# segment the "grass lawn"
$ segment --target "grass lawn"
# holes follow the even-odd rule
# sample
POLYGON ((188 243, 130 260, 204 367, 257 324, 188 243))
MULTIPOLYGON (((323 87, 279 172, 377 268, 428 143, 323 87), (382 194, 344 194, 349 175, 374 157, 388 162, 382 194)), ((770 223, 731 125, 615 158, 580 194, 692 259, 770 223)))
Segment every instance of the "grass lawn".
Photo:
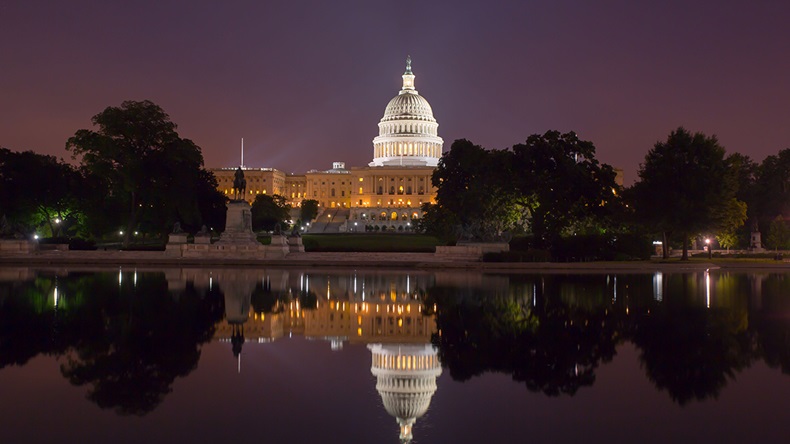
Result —
POLYGON ((416 234, 393 234, 386 233, 382 234, 303 234, 303 243, 306 251, 319 252, 434 252, 437 245, 443 245, 439 240, 431 236, 416 234))

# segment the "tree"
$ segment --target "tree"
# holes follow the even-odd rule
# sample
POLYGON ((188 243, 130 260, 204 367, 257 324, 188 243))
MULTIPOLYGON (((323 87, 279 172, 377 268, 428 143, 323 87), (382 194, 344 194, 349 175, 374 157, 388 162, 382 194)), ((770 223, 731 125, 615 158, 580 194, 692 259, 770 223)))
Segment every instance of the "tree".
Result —
POLYGON ((790 214, 790 149, 783 149, 777 155, 769 156, 762 162, 758 169, 753 203, 754 211, 754 218, 758 220, 764 229, 771 223, 777 215, 785 215, 790 214))
POLYGON ((460 224, 455 214, 447 209, 436 204, 431 204, 430 201, 422 204, 421 209, 424 215, 417 221, 416 231, 433 236, 445 243, 451 243, 457 240, 456 232, 460 224))
POLYGON ((746 216, 749 223, 744 223, 736 232, 738 236, 737 243, 748 245, 750 236, 750 228, 754 223, 759 221, 759 216, 757 210, 759 209, 758 200, 759 191, 757 187, 757 181, 759 176, 760 166, 749 157, 738 153, 732 153, 727 159, 731 166, 737 179, 737 186, 736 199, 745 203, 747 212, 746 216))
POLYGON ((318 201, 313 199, 306 199, 301 201, 300 218, 303 222, 307 222, 311 221, 317 217, 318 213, 318 201))
POLYGON ((499 237, 504 231, 514 229, 523 218, 525 207, 518 197, 512 185, 512 153, 500 150, 487 150, 464 139, 454 141, 449 152, 443 155, 432 177, 432 183, 437 188, 436 207, 432 210, 440 214, 449 214, 457 221, 456 235, 474 239, 486 239, 499 237))
MULTIPOLYGON (((211 182, 210 176, 203 173, 203 160, 200 148, 190 140, 181 138, 176 131, 177 127, 160 107, 149 101, 125 101, 118 107, 109 107, 92 118, 92 123, 98 127, 98 131, 83 129, 67 140, 66 148, 76 157, 80 157, 84 169, 96 178, 96 183, 105 187, 97 190, 107 208, 123 208, 123 246, 128 246, 131 234, 141 224, 155 232, 166 233, 175 221, 179 221, 190 227, 200 227, 201 219, 199 199, 206 199, 205 188, 213 186, 216 190, 216 182, 211 182)), ((209 195, 209 199, 217 202, 218 197, 209 195)))
POLYGON ((766 238, 766 245, 777 250, 781 249, 783 250, 790 249, 790 226, 781 216, 777 216, 771 223, 766 238))
POLYGON ((592 142, 580 140, 574 132, 562 134, 557 131, 549 131, 542 135, 532 135, 524 143, 513 146, 515 161, 513 181, 519 194, 530 203, 531 213, 530 223, 536 245, 542 247, 550 247, 561 235, 564 230, 586 218, 603 216, 617 198, 618 187, 615 181, 615 172, 611 166, 599 163, 595 158, 595 148, 592 142))
POLYGON ((665 249, 671 235, 683 240, 683 261, 688 259, 689 238, 705 231, 718 231, 723 228, 742 225, 745 219, 745 205, 736 199, 737 177, 732 168, 732 163, 725 159, 725 150, 719 144, 715 136, 708 137, 701 133, 692 134, 680 127, 669 134, 666 142, 657 142, 647 155, 639 171, 640 180, 634 186, 635 203, 639 215, 644 224, 663 234, 665 249))
POLYGON ((16 152, 0 147, 0 216, 5 215, 11 223, 27 232, 44 228, 45 234, 54 237, 62 235, 68 229, 77 230, 81 217, 77 207, 79 190, 81 189, 81 176, 72 166, 61 161, 52 156, 38 154, 31 151, 16 152))
POLYGON ((252 221, 252 227, 254 231, 267 230, 273 230, 277 224, 282 225, 289 217, 290 206, 286 202, 286 198, 279 195, 258 194, 253 202, 251 209, 252 221))
POLYGON ((747 218, 747 205, 743 202, 733 198, 718 207, 715 211, 719 213, 719 227, 720 231, 716 237, 720 245, 728 249, 736 246, 739 242, 739 237, 738 232, 739 228, 743 226, 747 218))

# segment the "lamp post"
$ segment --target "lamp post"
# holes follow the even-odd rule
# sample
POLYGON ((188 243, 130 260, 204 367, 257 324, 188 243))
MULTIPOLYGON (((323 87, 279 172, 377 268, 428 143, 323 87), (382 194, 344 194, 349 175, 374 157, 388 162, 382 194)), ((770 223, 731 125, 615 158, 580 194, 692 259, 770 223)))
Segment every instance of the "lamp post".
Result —
POLYGON ((710 238, 706 238, 705 241, 709 255, 709 259, 712 259, 712 255, 711 240, 710 238))

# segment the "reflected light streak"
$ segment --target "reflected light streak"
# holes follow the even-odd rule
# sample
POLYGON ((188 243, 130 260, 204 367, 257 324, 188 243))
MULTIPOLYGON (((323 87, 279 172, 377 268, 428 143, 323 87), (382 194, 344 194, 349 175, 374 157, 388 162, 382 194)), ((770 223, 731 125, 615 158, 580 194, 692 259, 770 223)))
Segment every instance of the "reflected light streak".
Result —
POLYGON ((663 272, 656 272, 653 277, 654 295, 654 299, 660 303, 663 299, 663 272))
POLYGON ((706 307, 710 309, 710 277, 709 270, 706 270, 705 273, 706 296, 706 307))
POLYGON ((617 276, 615 275, 613 279, 613 290, 614 288, 613 297, 613 302, 616 302, 617 298, 617 276))

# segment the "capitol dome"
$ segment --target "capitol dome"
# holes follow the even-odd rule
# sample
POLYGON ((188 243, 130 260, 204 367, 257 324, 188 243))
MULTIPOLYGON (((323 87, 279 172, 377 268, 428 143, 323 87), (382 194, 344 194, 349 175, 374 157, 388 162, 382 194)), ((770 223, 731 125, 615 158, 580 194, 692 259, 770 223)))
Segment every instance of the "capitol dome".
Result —
POLYGON ((374 149, 374 158, 369 166, 437 166, 442 153, 443 140, 438 135, 438 124, 434 118, 432 108, 426 99, 420 95, 414 87, 414 75, 411 70, 411 59, 407 58, 406 70, 402 77, 403 85, 398 95, 389 102, 379 123, 379 136, 373 139, 374 149))
POLYGON ((385 410, 396 419, 400 430, 399 438, 403 444, 412 441, 412 429, 416 419, 424 415, 430 406, 431 399, 437 389, 436 380, 441 373, 441 368, 436 348, 429 344, 420 345, 398 344, 368 344, 372 354, 371 372, 377 379, 376 389, 381 397, 385 410))

